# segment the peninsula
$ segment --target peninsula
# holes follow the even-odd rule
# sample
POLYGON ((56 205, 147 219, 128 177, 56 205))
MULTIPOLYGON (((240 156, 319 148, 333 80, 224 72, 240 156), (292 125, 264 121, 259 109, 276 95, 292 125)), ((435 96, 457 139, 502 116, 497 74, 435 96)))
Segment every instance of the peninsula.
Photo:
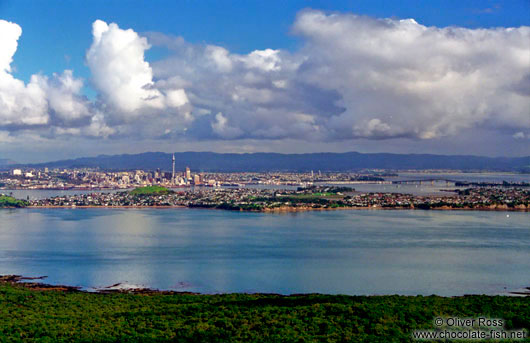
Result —
POLYGON ((491 210, 530 211, 530 190, 522 188, 470 188, 462 190, 454 190, 450 195, 417 195, 397 193, 372 193, 357 192, 352 187, 323 186, 301 187, 295 190, 248 188, 198 188, 176 191, 158 186, 147 186, 128 191, 109 193, 95 193, 59 196, 20 203, 20 207, 91 207, 99 208, 112 207, 130 207, 134 208, 163 207, 211 208, 224 210, 270 212, 345 209, 392 209, 491 210))

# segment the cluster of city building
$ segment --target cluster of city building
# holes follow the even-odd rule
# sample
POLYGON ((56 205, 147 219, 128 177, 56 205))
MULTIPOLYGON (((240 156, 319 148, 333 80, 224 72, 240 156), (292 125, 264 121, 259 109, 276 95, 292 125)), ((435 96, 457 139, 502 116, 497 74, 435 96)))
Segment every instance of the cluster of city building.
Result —
POLYGON ((335 187, 309 187, 296 190, 283 190, 248 188, 204 188, 174 192, 170 191, 163 194, 135 195, 130 192, 100 193, 53 197, 47 199, 30 201, 30 206, 45 207, 57 206, 62 207, 92 206, 113 207, 143 207, 166 206, 199 207, 238 210, 251 210, 262 211, 280 209, 300 209, 353 208, 414 208, 427 209, 440 208, 457 209, 461 208, 478 209, 504 209, 529 210, 530 190, 519 188, 502 189, 498 188, 472 188, 464 190, 456 190, 453 195, 424 196, 395 193, 358 193, 353 188, 335 187))
POLYGON ((215 179, 207 179, 205 174, 201 173, 192 173, 190 168, 186 167, 185 171, 180 173, 171 173, 162 171, 159 169, 155 171, 145 171, 141 170, 129 171, 102 171, 90 169, 52 169, 44 168, 40 170, 32 169, 25 170, 19 169, 14 169, 8 172, 0 173, 0 189, 77 189, 81 190, 86 189, 127 189, 140 186, 155 185, 162 185, 168 187, 199 185, 218 186, 219 184, 215 179))
POLYGON ((259 184, 268 185, 306 186, 317 182, 340 183, 354 183, 363 182, 392 183, 384 180, 383 176, 397 176, 383 171, 371 171, 355 173, 324 173, 320 171, 303 173, 283 172, 266 172, 262 173, 252 172, 222 173, 193 173, 188 166, 183 172, 177 172, 175 168, 175 161, 173 156, 172 172, 158 170, 154 171, 135 170, 131 171, 105 171, 86 168, 62 169, 51 169, 47 168, 37 169, 32 168, 24 169, 14 169, 4 172, 0 172, 0 189, 57 189, 61 190, 72 189, 84 190, 99 189, 129 189, 141 186, 158 185, 170 188, 194 186, 208 186, 212 187, 225 186, 239 186, 259 184))

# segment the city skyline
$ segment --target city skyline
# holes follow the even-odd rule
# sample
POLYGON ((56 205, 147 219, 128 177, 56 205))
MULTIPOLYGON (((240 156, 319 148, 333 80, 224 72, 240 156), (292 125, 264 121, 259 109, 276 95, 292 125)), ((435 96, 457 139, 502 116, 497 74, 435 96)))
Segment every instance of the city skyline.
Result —
POLYGON ((225 3, 223 11, 212 2, 198 3, 183 1, 172 4, 139 1, 126 10, 121 2, 93 2, 86 9, 77 3, 44 3, 0 2, 0 158, 26 163, 99 155, 159 151, 268 152, 295 153, 357 151, 367 153, 378 152, 497 156, 526 156, 530 154, 530 73, 530 17, 530 6, 525 0, 507 3, 475 1, 466 3, 434 1, 427 5, 409 0, 405 7, 389 2, 352 2, 294 1, 286 6, 278 2, 266 5, 225 3))

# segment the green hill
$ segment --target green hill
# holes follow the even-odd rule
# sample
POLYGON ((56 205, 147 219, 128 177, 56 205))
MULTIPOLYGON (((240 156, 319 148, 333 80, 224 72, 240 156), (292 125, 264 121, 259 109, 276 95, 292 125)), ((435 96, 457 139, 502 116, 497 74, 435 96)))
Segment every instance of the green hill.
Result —
POLYGON ((140 187, 135 189, 131 191, 130 192, 131 195, 158 195, 172 193, 174 192, 162 186, 158 186, 154 185, 156 186, 152 186, 140 187))
POLYGON ((28 204, 28 202, 23 200, 16 199, 12 197, 4 195, 0 195, 0 208, 13 208, 13 207, 17 208, 26 207, 28 204))

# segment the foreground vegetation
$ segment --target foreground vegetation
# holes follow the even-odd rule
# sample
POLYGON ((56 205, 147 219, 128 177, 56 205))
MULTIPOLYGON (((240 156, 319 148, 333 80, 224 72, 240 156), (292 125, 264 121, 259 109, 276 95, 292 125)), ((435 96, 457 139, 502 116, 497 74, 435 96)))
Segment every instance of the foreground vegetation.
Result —
POLYGON ((530 298, 475 296, 448 298, 433 296, 426 297, 384 296, 361 297, 322 295, 296 295, 292 296, 232 294, 220 295, 166 294, 137 295, 129 294, 93 294, 80 292, 41 291, 29 290, 19 285, 0 284, 0 342, 275 342, 411 342, 411 331, 417 329, 433 329, 433 318, 439 316, 476 317, 480 315, 506 319, 506 329, 521 328, 530 329, 530 298))
POLYGON ((19 200, 9 196, 4 195, 0 195, 0 208, 17 208, 26 207, 28 204, 28 202, 23 200, 19 200))

